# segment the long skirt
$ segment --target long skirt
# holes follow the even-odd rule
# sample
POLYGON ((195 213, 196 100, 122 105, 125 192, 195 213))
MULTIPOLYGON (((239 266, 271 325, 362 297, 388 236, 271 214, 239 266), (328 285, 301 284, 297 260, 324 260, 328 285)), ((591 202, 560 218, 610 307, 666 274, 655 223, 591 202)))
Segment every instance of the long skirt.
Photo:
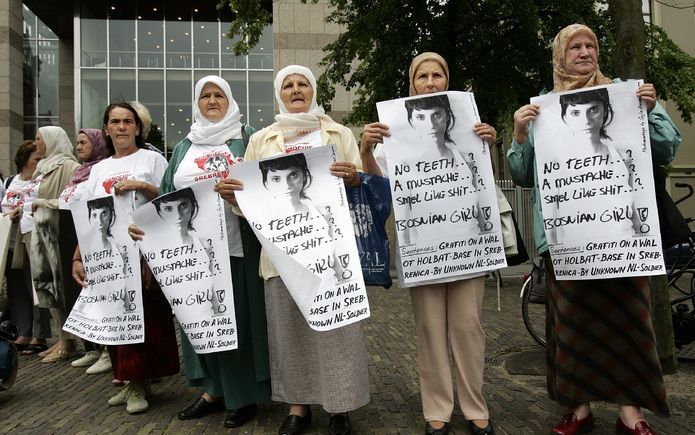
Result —
POLYGON ((108 346, 115 379, 140 383, 150 379, 173 375, 179 372, 179 358, 172 312, 171 308, 155 280, 152 279, 148 289, 143 282, 143 309, 145 333, 145 339, 144 343, 108 346))
POLYGON ((277 277, 265 281, 265 293, 273 400, 293 404, 320 404, 328 413, 338 413, 350 411, 361 407, 369 402, 369 390, 366 349, 361 325, 359 322, 328 331, 315 331, 310 328, 299 310, 281 279, 277 277))
POLYGON ((185 335, 181 330, 181 347, 184 358, 185 372, 190 386, 201 388, 213 397, 224 397, 226 409, 237 409, 250 404, 270 401, 270 372, 268 360, 268 347, 265 308, 263 293, 263 281, 258 275, 258 257, 245 252, 245 256, 241 258, 231 257, 231 266, 235 311, 237 326, 238 349, 228 351, 205 354, 196 354, 185 335))
POLYGON ((650 313, 650 297, 648 279, 644 277, 573 281, 555 281, 551 261, 546 261, 548 292, 546 308, 547 357, 547 390, 550 398, 569 408, 597 400, 646 408, 659 415, 666 416, 669 411, 650 313))

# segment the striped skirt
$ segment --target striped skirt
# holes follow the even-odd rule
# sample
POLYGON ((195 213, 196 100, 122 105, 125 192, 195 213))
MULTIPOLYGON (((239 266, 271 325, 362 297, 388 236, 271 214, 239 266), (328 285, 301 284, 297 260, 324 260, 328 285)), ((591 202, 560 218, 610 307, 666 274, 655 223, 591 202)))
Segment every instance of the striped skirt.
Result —
POLYGON ((547 386, 549 397, 560 404, 569 408, 597 400, 646 408, 659 415, 668 416, 669 411, 650 313, 650 297, 648 279, 644 277, 575 281, 555 281, 551 261, 546 261, 548 292, 546 308, 546 332, 547 386))

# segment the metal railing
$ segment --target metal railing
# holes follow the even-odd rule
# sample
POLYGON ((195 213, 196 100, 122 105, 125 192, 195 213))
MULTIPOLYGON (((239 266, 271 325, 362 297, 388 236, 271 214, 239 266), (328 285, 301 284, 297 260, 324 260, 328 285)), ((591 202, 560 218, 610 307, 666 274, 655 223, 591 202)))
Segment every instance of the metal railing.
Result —
POLYGON ((532 188, 523 188, 514 184, 512 180, 496 180, 498 185, 511 204, 525 246, 531 259, 537 255, 533 235, 533 207, 531 202, 532 188))

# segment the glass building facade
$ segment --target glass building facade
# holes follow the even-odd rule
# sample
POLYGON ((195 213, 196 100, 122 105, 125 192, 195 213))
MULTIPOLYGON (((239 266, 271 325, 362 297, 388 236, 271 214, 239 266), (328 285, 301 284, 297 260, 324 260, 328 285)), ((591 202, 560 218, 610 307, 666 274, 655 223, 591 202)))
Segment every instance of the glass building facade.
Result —
POLYGON ((59 124, 59 103, 58 99, 59 91, 58 71, 59 67, 59 48, 58 37, 26 7, 23 7, 23 42, 24 60, 23 67, 24 97, 24 122, 23 129, 25 138, 33 138, 38 127, 59 124))
MULTIPOLYGON (((153 123, 148 141, 169 154, 177 142, 185 137, 192 122, 193 91, 195 82, 206 75, 219 75, 228 81, 241 112, 241 122, 259 128, 272 124, 274 112, 272 26, 267 27, 258 45, 247 56, 234 56, 232 49, 233 41, 226 37, 232 12, 216 10, 217 1, 185 2, 168 2, 153 0, 103 1, 83 0, 75 10, 74 31, 75 116, 78 127, 101 127, 104 108, 111 102, 138 100, 150 110, 153 123)), ((55 57, 58 53, 57 38, 50 39, 50 33, 41 33, 41 26, 25 6, 25 29, 30 18, 34 20, 33 27, 39 30, 25 34, 25 47, 38 47, 39 58, 50 49, 55 57)), ((57 61, 54 77, 37 74, 39 86, 44 78, 55 84, 55 107, 47 107, 51 94, 41 90, 34 117, 49 117, 52 123, 57 125, 57 61)))

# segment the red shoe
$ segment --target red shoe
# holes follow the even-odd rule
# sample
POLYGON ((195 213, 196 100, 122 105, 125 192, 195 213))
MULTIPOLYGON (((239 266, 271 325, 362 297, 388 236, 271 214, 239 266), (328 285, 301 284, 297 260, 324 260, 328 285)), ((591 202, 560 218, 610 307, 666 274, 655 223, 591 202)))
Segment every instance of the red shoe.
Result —
POLYGON ((593 414, 590 412, 587 417, 579 420, 574 413, 571 411, 562 418, 560 422, 551 429, 551 435, 572 435, 584 433, 592 431, 594 428, 594 423, 593 414))
POLYGON ((634 429, 631 429, 623 423, 622 419, 619 416, 616 422, 616 432, 619 433, 631 435, 658 435, 649 425, 646 421, 640 421, 636 424, 634 429))

